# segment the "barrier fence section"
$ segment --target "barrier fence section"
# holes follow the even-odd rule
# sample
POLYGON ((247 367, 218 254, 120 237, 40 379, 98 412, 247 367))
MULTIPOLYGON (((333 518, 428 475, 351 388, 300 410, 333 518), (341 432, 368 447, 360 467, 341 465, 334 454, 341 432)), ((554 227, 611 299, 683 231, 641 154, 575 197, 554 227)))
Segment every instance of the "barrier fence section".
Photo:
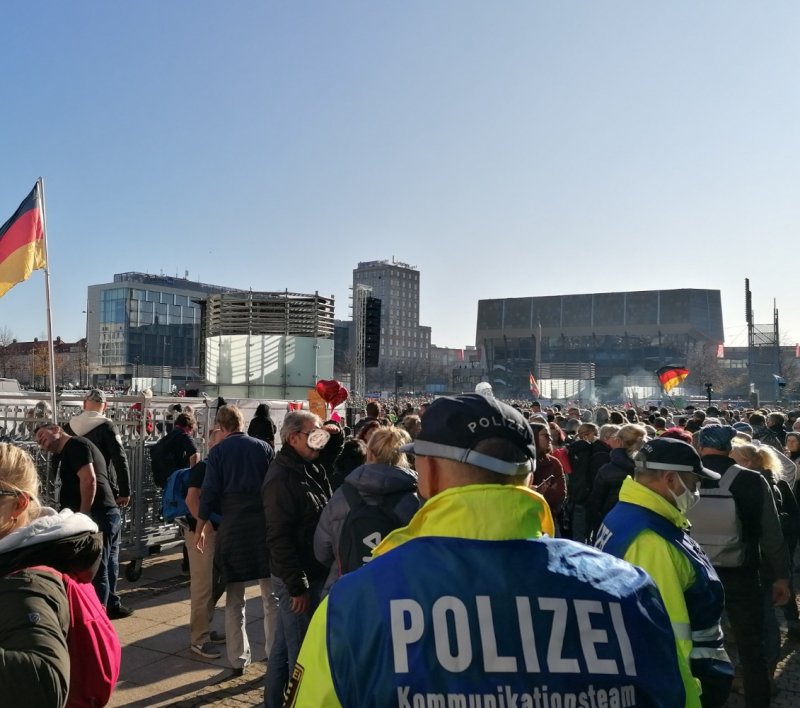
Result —
MULTIPOLYGON (((114 422, 120 434, 129 465, 131 496, 129 506, 122 509, 121 562, 126 562, 125 576, 135 582, 141 575, 143 559, 163 545, 181 541, 181 529, 177 524, 164 522, 161 516, 161 489, 152 481, 149 448, 170 431, 178 414, 190 408, 198 422, 193 436, 201 457, 205 457, 207 434, 215 412, 205 398, 144 397, 140 396, 109 396, 105 415, 114 422)), ((42 503, 57 508, 55 471, 50 455, 36 445, 34 431, 39 425, 53 420, 48 393, 32 393, 21 396, 0 397, 0 441, 12 443, 26 450, 35 462, 40 480, 42 503)), ((65 394, 57 398, 57 422, 62 426, 82 410, 83 398, 65 394)))

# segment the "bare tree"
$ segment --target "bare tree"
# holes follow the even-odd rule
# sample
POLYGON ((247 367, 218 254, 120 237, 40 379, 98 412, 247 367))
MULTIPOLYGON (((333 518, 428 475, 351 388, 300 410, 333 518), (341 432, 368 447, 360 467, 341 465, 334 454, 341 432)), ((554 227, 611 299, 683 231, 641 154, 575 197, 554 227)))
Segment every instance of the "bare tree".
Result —
POLYGON ((12 377, 11 372, 13 368, 12 364, 13 360, 13 355, 9 348, 10 345, 14 343, 14 339, 13 334, 7 326, 2 326, 0 329, 0 376, 5 377, 12 377))
POLYGON ((692 385, 700 395, 705 393, 704 385, 711 382, 716 393, 720 395, 743 395, 746 388, 746 371, 727 369, 720 366, 717 356, 717 345, 697 341, 690 349, 687 359, 687 366, 690 371, 692 385))

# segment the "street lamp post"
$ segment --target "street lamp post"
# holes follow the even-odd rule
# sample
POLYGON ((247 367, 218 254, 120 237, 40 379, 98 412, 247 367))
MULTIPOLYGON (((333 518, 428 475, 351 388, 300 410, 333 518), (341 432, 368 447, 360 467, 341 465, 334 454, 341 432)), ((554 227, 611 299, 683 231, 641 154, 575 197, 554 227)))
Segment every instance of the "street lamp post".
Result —
POLYGON ((713 384, 709 382, 704 384, 707 393, 708 407, 711 407, 712 396, 713 388, 713 384))
POLYGON ((85 320, 85 329, 84 352, 84 357, 86 376, 86 389, 90 388, 89 362, 88 355, 88 339, 89 329, 88 325, 89 315, 92 311, 87 309, 81 312, 86 315, 85 320))

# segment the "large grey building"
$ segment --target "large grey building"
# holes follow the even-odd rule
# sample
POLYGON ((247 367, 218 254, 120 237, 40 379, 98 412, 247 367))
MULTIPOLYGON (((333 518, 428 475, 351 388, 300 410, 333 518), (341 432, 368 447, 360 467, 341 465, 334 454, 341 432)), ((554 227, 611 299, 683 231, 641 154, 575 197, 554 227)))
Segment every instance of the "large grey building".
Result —
POLYGON ((713 347, 724 342, 720 290, 677 289, 479 300, 476 337, 476 345, 485 351, 487 368, 494 381, 500 380, 510 393, 528 391, 528 375, 532 372, 539 378, 592 380, 602 388, 615 378, 651 373, 665 365, 684 365, 698 345, 713 347))
POLYGON ((372 296, 381 300, 381 327, 379 365, 376 370, 367 369, 367 378, 372 385, 384 388, 393 385, 395 371, 402 371, 407 385, 423 379, 429 367, 431 328, 419 324, 420 292, 420 274, 416 267, 393 260, 360 262, 353 272, 353 288, 362 285, 372 288, 372 296))

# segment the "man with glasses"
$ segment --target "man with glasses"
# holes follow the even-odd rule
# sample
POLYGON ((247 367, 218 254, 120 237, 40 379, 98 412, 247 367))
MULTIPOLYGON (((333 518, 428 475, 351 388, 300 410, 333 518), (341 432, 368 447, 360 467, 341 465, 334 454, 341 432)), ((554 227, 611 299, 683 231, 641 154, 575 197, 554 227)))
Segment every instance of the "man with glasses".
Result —
POLYGON ((322 510, 330 498, 331 490, 328 478, 333 469, 333 463, 343 447, 343 435, 335 423, 323 427, 319 417, 310 411, 292 411, 286 415, 280 433, 282 445, 270 467, 262 489, 273 589, 279 600, 279 620, 277 633, 268 664, 265 689, 265 708, 276 708, 282 705, 284 689, 288 682, 289 668, 294 665, 312 614, 318 602, 329 569, 316 560, 313 550, 313 538, 322 510))

